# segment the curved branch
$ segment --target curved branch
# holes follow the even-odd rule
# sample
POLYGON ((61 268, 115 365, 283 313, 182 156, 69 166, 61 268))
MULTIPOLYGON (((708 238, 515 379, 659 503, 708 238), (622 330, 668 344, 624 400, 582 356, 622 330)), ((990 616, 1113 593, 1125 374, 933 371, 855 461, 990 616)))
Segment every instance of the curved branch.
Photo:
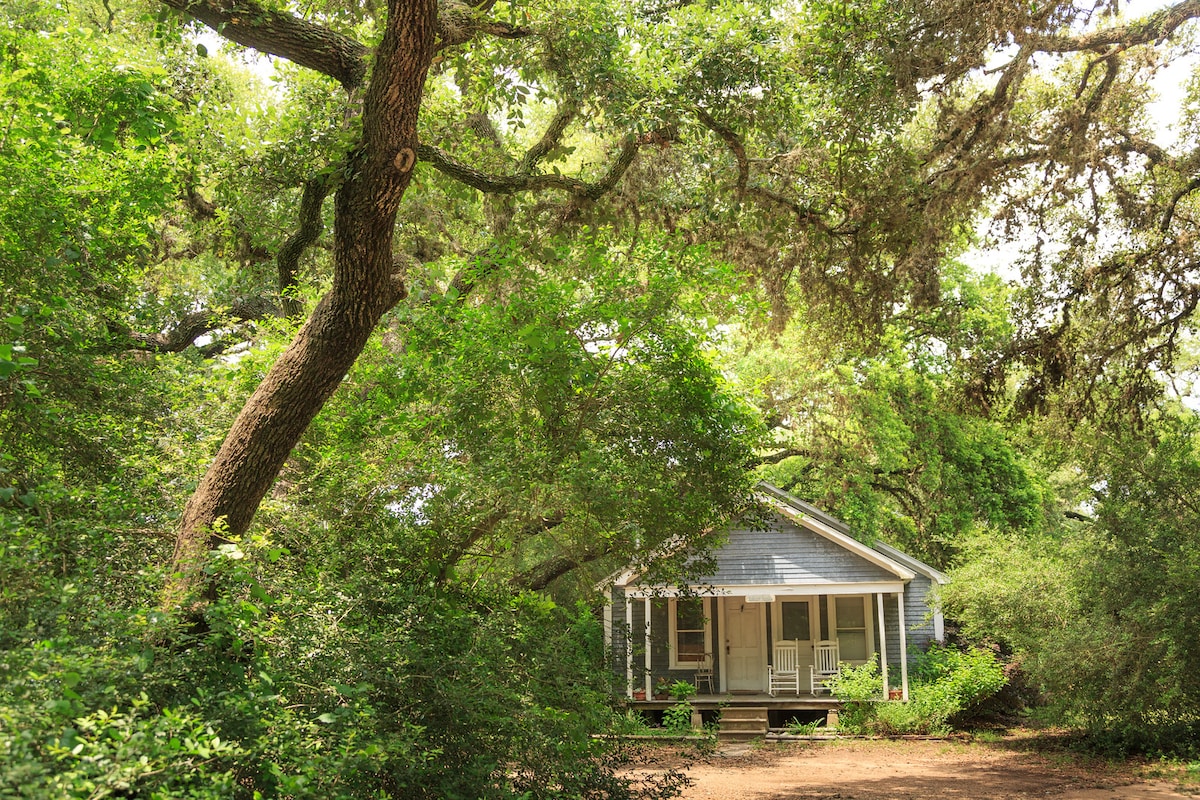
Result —
POLYGON ((791 457, 802 457, 811 458, 812 454, 810 450, 795 448, 787 448, 759 456, 752 459, 746 464, 747 468, 751 469, 758 466, 777 464, 791 457))
POLYGON ((1175 5, 1161 10, 1140 20, 1126 25, 1108 28, 1077 36, 1057 35, 1034 35, 1026 37, 1018 37, 1018 42, 1029 45, 1038 50, 1045 52, 1064 53, 1095 49, 1116 45, 1127 47, 1161 41, 1169 37, 1184 23, 1200 16, 1200 0, 1184 0, 1175 5))
POLYGON ((305 181, 299 212, 299 227, 281 247, 276 257, 279 286, 284 308, 288 316, 294 316, 300 312, 300 303, 292 295, 292 290, 296 289, 299 260, 306 249, 316 242, 323 230, 322 211, 324 201, 333 188, 335 182, 328 171, 305 181))
POLYGON ((440 0, 438 9, 437 30, 437 50, 465 44, 482 34, 505 39, 518 39, 532 36, 535 32, 527 27, 504 22, 484 19, 482 15, 491 9, 491 3, 469 6, 455 0, 440 0))
POLYGON ((578 554, 564 554, 546 560, 529 569, 515 575, 510 580, 510 584, 517 588, 533 591, 541 591, 558 578, 581 566, 603 558, 613 552, 612 544, 605 544, 591 547, 578 554))
POLYGON ((573 99, 569 99, 560 106, 543 135, 524 155, 518 165, 517 170, 518 174, 532 174, 537 165, 554 147, 558 146, 566 129, 576 116, 579 110, 579 103, 573 99))
POLYGON ((595 200, 612 190, 632 162, 639 146, 650 142, 648 137, 635 138, 628 135, 623 142, 616 159, 604 175, 595 184, 560 174, 527 174, 495 175, 487 173, 456 160, 447 152, 436 146, 421 144, 417 149, 418 160, 428 163, 440 172, 471 187, 488 194, 511 194, 552 190, 563 191, 577 198, 595 200))
POLYGON ((738 174, 735 185, 739 196, 748 196, 789 210, 803 223, 809 224, 826 233, 838 232, 825 221, 819 212, 764 187, 749 185, 750 169, 750 162, 743 143, 735 131, 717 120, 702 108, 696 108, 695 113, 702 124, 720 137, 735 159, 738 174))
POLYGON ((292 14, 268 9, 252 0, 160 0, 164 5, 181 12, 207 25, 223 37, 249 48, 286 59, 334 78, 349 91, 363 84, 367 68, 367 47, 358 41, 292 14))
POLYGON ((1195 177, 1184 187, 1174 195, 1164 214, 1160 224, 1160 232, 1167 233, 1173 220, 1176 209, 1179 203, 1188 195, 1200 188, 1200 177, 1195 177))
POLYGON ((250 298, 238 302, 225 309, 204 309, 187 314, 166 331, 151 334, 136 332, 112 322, 108 326, 111 333, 128 338, 130 349, 161 353, 174 353, 183 351, 202 336, 229 324, 230 319, 237 322, 249 322, 278 316, 281 310, 272 302, 264 298, 250 298))

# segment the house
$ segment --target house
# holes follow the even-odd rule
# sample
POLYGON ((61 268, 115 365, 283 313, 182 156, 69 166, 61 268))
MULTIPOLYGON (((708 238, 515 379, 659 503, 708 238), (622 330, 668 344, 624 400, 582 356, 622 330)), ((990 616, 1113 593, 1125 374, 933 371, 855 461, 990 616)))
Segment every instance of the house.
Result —
POLYGON ((931 590, 948 580, 942 573, 884 543, 868 545, 854 538, 845 523, 771 485, 760 484, 755 496, 767 513, 739 521, 729 531, 727 541, 714 552, 715 571, 684 587, 646 584, 640 571, 632 568, 612 576, 606 585, 610 598, 605 610, 605 630, 613 665, 630 700, 652 699, 653 686, 662 679, 694 681, 700 668, 707 665, 713 674, 696 699, 702 704, 754 698, 761 702, 787 702, 792 709, 832 707, 814 658, 822 642, 836 654, 835 661, 858 665, 878 658, 888 687, 908 699, 908 662, 932 641, 943 639, 943 618, 931 590), (799 682, 782 690, 769 682, 784 668, 799 682))

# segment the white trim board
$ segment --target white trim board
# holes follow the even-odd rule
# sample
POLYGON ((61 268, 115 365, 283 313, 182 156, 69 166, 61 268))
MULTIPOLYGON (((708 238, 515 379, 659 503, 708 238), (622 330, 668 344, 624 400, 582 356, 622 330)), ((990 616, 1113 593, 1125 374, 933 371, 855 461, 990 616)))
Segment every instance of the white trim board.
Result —
POLYGON ((727 585, 711 586, 704 589, 654 586, 625 586, 627 597, 634 598, 657 597, 676 597, 682 595, 707 596, 744 596, 748 594, 773 595, 775 600, 781 597, 835 595, 854 595, 876 593, 894 594, 903 590, 904 582, 848 583, 767 584, 727 585))

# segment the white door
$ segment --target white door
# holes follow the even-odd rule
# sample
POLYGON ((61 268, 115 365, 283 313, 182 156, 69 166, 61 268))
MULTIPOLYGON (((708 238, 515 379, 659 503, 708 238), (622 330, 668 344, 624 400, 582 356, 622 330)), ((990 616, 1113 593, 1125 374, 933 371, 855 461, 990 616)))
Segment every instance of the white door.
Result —
POLYGON ((743 598, 727 597, 725 601, 725 614, 724 625, 726 686, 729 691, 744 690, 763 691, 765 687, 766 660, 765 655, 765 603, 746 603, 743 598))

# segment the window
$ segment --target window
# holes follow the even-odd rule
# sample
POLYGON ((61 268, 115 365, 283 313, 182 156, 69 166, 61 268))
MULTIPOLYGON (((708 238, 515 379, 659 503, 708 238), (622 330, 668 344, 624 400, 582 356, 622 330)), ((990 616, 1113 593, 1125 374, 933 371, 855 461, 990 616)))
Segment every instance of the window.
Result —
POLYGON ((866 601, 864 597, 835 597, 836 636, 839 643, 839 655, 842 660, 862 662, 868 658, 868 647, 866 601))
POLYGON ((669 609, 670 619, 670 669, 691 669, 704 659, 711 648, 710 620, 707 615, 707 601, 703 598, 672 598, 669 609))
POLYGON ((806 641, 811 640, 810 608, 808 601, 796 602, 783 601, 781 607, 781 633, 778 638, 785 640, 793 640, 806 641))

